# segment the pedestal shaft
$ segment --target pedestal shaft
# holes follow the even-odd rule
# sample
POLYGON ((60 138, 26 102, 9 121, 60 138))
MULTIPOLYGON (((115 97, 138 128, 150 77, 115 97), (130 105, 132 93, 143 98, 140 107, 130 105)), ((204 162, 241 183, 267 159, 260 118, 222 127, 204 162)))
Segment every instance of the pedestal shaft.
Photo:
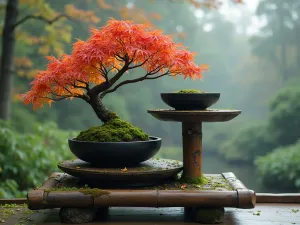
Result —
POLYGON ((183 152, 183 178, 198 178, 202 176, 202 123, 187 122, 183 122, 182 125, 182 130, 183 152))

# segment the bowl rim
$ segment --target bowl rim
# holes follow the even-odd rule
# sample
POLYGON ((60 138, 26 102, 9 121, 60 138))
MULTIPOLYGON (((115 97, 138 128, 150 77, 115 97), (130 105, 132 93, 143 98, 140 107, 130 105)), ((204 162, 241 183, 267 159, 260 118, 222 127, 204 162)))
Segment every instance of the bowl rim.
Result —
POLYGON ((149 136, 149 138, 150 140, 143 141, 139 141, 123 142, 125 141, 121 142, 103 142, 87 141, 79 141, 75 139, 76 137, 69 138, 68 141, 69 142, 86 143, 92 144, 90 143, 98 144, 100 143, 105 144, 103 143, 108 144, 108 143, 111 144, 128 144, 143 143, 156 142, 160 142, 162 139, 159 137, 153 136, 149 136))
POLYGON ((170 92, 166 92, 164 93, 159 93, 162 95, 221 95, 221 93, 213 92, 197 93, 176 93, 170 92))

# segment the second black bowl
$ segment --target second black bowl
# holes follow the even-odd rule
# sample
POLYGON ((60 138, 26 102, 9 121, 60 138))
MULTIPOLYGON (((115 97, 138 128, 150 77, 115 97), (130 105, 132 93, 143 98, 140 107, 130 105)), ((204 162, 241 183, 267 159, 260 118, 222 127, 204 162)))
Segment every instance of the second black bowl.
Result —
POLYGON ((216 103, 219 99, 220 97, 220 93, 161 93, 161 97, 164 102, 171 107, 175 108, 177 110, 204 110, 216 103))

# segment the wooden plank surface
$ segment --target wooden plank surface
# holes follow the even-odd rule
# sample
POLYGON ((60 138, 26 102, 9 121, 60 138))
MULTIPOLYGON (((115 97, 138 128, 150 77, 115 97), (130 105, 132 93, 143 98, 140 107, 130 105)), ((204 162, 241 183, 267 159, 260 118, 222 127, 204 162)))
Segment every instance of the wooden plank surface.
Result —
MULTIPOLYGON (((234 209, 226 208, 225 219, 224 225, 283 225, 296 224, 300 225, 300 204, 257 204, 256 209, 234 209)), ((184 219, 184 212, 183 208, 162 208, 158 209, 154 208, 111 208, 108 220, 90 223, 86 223, 86 225, 93 225, 97 224, 110 225, 184 225, 196 225, 197 223, 184 219)), ((40 210, 32 214, 22 207, 18 210, 14 207, 15 214, 5 219, 5 223, 0 223, 6 225, 6 224, 13 225, 18 224, 27 225, 63 225, 59 222, 58 209, 46 210, 40 210), (22 223, 19 222, 21 218, 22 223)), ((0 216, 2 211, 3 213, 4 208, 0 208, 0 216)))

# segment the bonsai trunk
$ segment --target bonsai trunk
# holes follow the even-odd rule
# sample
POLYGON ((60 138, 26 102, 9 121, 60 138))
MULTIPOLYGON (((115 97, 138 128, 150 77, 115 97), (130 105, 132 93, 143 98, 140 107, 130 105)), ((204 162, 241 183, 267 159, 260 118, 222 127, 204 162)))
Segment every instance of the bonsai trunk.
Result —
POLYGON ((97 116, 101 121, 105 123, 112 119, 117 118, 118 118, 117 114, 113 112, 106 108, 107 107, 103 104, 102 99, 101 100, 99 93, 98 95, 92 96, 90 96, 90 98, 89 102, 95 112, 97 116))

